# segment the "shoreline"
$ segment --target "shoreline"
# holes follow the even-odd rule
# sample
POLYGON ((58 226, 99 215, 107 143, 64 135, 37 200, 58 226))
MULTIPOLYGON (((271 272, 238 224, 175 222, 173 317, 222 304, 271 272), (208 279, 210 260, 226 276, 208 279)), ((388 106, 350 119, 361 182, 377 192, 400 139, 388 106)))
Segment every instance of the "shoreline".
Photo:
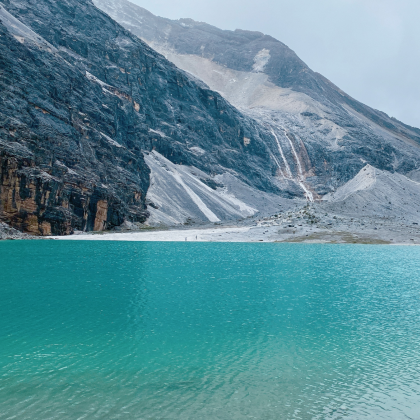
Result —
POLYGON ((56 236, 41 238, 46 240, 83 241, 148 242, 207 242, 230 243, 293 243, 316 244, 349 244, 372 245, 420 246, 420 242, 395 240, 395 241, 384 239, 389 236, 389 231, 377 232, 373 235, 369 232, 364 232, 338 231, 315 228, 291 228, 281 229, 274 227, 248 226, 244 227, 220 227, 193 229, 148 230, 125 232, 112 232, 81 234, 77 234, 69 236, 56 236))
POLYGON ((110 241, 149 242, 193 242, 280 243, 333 244, 361 244, 384 245, 415 246, 420 245, 420 227, 419 222, 402 218, 392 218, 368 216, 361 217, 329 214, 305 207, 273 216, 256 218, 245 220, 211 224, 197 224, 170 226, 159 225, 155 226, 128 224, 112 231, 96 232, 84 232, 76 231, 73 235, 65 236, 59 236, 53 235, 46 237, 29 236, 4 225, 0 226, 5 234, 2 237, 0 229, 0 239, 47 240, 110 241))

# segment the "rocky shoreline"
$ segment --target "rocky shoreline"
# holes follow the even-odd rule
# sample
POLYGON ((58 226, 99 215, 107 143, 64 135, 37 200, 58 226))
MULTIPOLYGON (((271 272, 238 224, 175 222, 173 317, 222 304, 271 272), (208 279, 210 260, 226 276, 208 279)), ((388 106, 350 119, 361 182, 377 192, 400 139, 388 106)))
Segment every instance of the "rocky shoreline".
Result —
POLYGON ((297 208, 286 213, 259 219, 248 219, 236 225, 228 224, 219 224, 170 228, 159 227, 146 229, 117 232, 83 233, 64 237, 52 237, 52 239, 71 240, 97 240, 130 241, 219 242, 274 242, 297 243, 364 244, 420 245, 420 226, 415 222, 410 222, 404 219, 397 219, 370 217, 359 218, 325 213, 319 206, 307 206, 297 208))

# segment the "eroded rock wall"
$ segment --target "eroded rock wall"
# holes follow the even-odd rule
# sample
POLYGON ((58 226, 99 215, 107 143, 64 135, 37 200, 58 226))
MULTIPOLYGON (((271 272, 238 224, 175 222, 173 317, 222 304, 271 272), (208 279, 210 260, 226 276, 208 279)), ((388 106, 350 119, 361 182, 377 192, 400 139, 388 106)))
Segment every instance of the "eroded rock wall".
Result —
MULTIPOLYGON (((37 168, 34 161, 30 159, 21 159, 8 155, 3 152, 0 157, 0 220, 21 231, 34 235, 67 235, 72 233, 76 230, 87 231, 102 231, 122 224, 127 218, 128 211, 123 203, 107 190, 88 183, 65 181, 37 168)), ((133 211, 131 215, 131 221, 144 222, 147 215, 147 211, 137 212, 133 211)), ((140 194, 137 198, 133 196, 132 202, 134 207, 141 207, 140 194)))
POLYGON ((111 136, 128 137, 129 125, 136 113, 132 100, 113 94, 105 95, 97 82, 89 80, 83 73, 60 57, 54 47, 33 34, 11 16, 1 8, 0 31, 0 220, 19 230, 35 235, 60 235, 71 234, 74 230, 99 231, 117 226, 126 220, 144 222, 147 217, 145 198, 149 183, 149 169, 144 161, 142 153, 133 151, 113 140, 111 136), (115 115, 111 109, 120 110, 115 115))

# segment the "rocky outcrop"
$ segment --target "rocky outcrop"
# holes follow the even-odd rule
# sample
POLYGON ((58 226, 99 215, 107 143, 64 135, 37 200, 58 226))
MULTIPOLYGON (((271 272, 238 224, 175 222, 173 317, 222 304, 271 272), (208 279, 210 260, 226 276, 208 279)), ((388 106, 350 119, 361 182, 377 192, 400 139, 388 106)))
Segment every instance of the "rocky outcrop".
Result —
MULTIPOLYGON (((0 159, 1 170, 0 201, 0 211, 2 219, 21 231, 36 235, 62 235, 71 234, 74 230, 97 231, 102 231, 123 223, 128 214, 133 221, 146 221, 146 212, 140 212, 136 209, 131 214, 117 198, 105 188, 101 188, 82 180, 72 182, 64 180, 39 169, 33 159, 19 159, 19 157, 4 154, 0 159)), ((135 204, 135 197, 133 197, 132 203, 135 204)), ((63 170, 60 164, 59 170, 63 170)))
POLYGON ((23 233, 16 229, 12 228, 8 225, 6 223, 0 222, 0 240, 8 240, 25 239, 29 239, 33 238, 29 235, 23 233))

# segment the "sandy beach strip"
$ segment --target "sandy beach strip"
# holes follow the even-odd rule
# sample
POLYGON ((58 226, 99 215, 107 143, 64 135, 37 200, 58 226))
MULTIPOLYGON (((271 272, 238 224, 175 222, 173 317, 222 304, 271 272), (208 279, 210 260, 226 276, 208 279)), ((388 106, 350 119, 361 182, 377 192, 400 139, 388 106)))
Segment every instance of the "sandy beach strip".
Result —
POLYGON ((215 241, 226 242, 250 242, 249 232, 251 227, 241 227, 239 228, 216 228, 202 229, 154 231, 144 231, 121 233, 87 234, 80 234, 68 236, 62 236, 50 237, 50 239, 63 240, 80 240, 103 241, 127 241, 150 242, 181 242, 185 241, 192 242, 211 242, 215 241))

